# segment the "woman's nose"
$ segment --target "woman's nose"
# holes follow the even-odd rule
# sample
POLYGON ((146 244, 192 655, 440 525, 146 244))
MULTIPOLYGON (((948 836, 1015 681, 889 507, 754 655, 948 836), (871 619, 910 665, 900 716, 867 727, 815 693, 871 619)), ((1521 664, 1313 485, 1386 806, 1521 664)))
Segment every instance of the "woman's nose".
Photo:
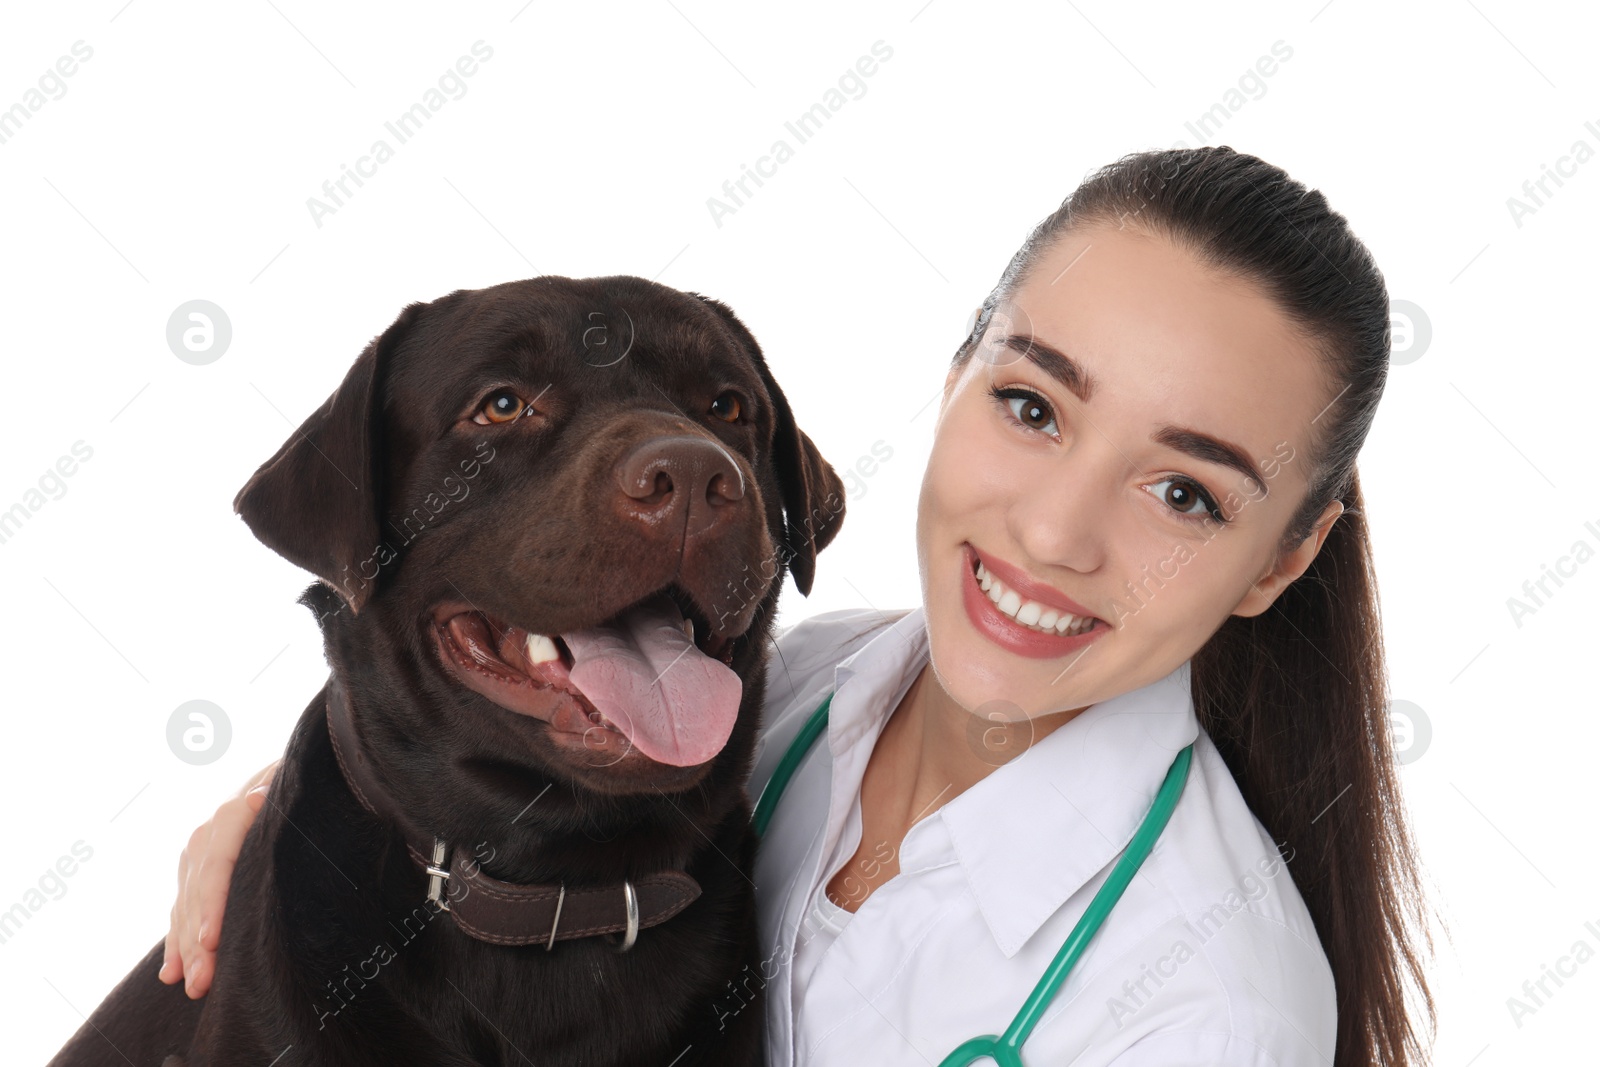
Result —
POLYGON ((1105 441, 1098 446, 1079 440, 1069 452, 1057 456, 1047 471, 1021 470, 1016 477, 1017 492, 1007 515, 1012 537, 1037 565, 1061 567, 1085 573, 1100 569, 1118 535, 1118 526, 1125 518, 1118 509, 1117 486, 1123 483, 1128 461, 1105 441))

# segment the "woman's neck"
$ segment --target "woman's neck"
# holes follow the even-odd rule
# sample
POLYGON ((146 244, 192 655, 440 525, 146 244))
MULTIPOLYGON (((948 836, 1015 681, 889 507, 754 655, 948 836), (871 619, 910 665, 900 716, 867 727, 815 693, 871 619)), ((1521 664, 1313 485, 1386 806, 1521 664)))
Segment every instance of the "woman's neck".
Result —
POLYGON ((1085 710, 1088 706, 1011 721, 998 714, 974 715, 943 690, 931 663, 925 664, 890 717, 876 743, 869 766, 875 780, 874 801, 881 806, 878 815, 909 830, 910 826, 962 793, 1085 710))
POLYGON ((824 890, 837 906, 854 913, 881 883, 898 874, 900 844, 910 828, 1085 709, 1081 708, 1011 723, 977 718, 946 693, 929 664, 924 666, 888 719, 875 742, 860 788, 862 835, 855 856, 831 876, 824 890))

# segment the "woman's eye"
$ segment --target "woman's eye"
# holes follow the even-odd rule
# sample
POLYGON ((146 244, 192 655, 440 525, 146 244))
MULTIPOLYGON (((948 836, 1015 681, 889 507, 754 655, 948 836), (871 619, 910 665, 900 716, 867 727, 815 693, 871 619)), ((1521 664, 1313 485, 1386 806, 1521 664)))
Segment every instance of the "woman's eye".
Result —
POLYGON ((743 408, 737 395, 727 391, 714 399, 711 406, 711 413, 718 418, 726 422, 732 423, 738 421, 743 408))
POLYGON ((490 395, 474 416, 474 421, 482 425, 500 424, 513 421, 532 409, 511 389, 500 389, 490 395))
POLYGON ((1025 427, 1052 436, 1058 432, 1054 427, 1054 414, 1048 402, 1038 394, 1030 390, 1015 387, 997 388, 991 386, 988 391, 990 396, 1006 408, 1013 419, 1025 427))
POLYGON ((1157 496, 1183 518, 1198 521, 1210 518, 1222 524, 1230 520, 1223 518, 1213 497, 1197 483, 1187 478, 1172 477, 1156 482, 1154 486, 1170 486, 1166 491, 1156 491, 1157 496))

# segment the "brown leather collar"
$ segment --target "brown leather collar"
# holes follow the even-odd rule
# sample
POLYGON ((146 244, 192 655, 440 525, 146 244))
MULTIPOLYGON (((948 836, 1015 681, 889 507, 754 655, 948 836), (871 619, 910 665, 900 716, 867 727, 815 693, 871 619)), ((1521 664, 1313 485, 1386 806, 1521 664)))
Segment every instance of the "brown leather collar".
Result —
POLYGON ((381 783, 356 735, 347 696, 335 675, 328 682, 327 717, 333 749, 346 783, 364 808, 402 832, 410 856, 429 876, 428 901, 451 914, 457 927, 476 940, 499 945, 545 944, 548 950, 556 941, 623 931, 620 952, 632 948, 638 929, 651 927, 673 917, 702 893, 695 878, 680 870, 659 871, 633 881, 565 888, 564 883, 513 884, 486 875, 474 854, 414 827, 381 783))

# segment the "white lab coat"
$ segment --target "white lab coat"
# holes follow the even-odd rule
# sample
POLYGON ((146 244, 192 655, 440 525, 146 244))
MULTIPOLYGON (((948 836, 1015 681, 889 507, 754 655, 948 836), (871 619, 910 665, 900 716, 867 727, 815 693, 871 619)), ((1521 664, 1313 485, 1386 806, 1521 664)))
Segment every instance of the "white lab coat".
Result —
POLYGON ((749 789, 756 799, 801 725, 831 690, 830 725, 789 783, 758 851, 756 880, 767 1010, 767 1067, 931 1066, 971 1036, 1002 1033, 1050 963, 1144 817, 1177 750, 1196 742, 1187 784, 1163 835, 1021 1049, 1024 1064, 1057 1066, 1326 1065, 1333 1061, 1336 1010, 1331 969, 1294 882, 1292 852, 1280 851, 1245 804, 1225 764, 1193 714, 1187 661, 1163 679, 1092 707, 912 826, 899 847, 899 872, 871 893, 853 915, 827 904, 821 888, 854 854, 860 838, 859 786, 876 737, 929 655, 924 613, 920 607, 893 616, 870 610, 831 611, 781 631, 769 661, 765 724, 749 789), (835 939, 826 923, 830 917, 844 925, 835 939), (795 982, 797 948, 806 976, 795 982))

